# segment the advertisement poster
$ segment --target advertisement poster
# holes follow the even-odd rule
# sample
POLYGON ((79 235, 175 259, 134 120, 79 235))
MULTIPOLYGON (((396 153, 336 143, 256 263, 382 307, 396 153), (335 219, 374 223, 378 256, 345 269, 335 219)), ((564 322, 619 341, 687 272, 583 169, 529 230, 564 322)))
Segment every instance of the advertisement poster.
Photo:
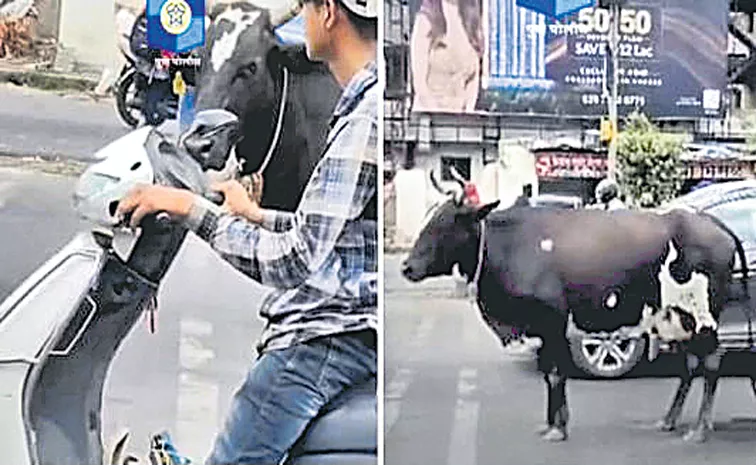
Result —
MULTIPOLYGON (((609 45, 611 20, 610 10, 588 7, 558 21, 517 5, 515 0, 411 0, 410 62, 414 112, 486 112, 575 116, 598 116, 607 114, 609 97, 612 72, 609 45)), ((636 108, 652 117, 679 118, 719 117, 724 109, 723 92, 727 84, 727 26, 728 4, 723 0, 628 0, 620 16, 619 77, 619 113, 624 116, 636 108)))

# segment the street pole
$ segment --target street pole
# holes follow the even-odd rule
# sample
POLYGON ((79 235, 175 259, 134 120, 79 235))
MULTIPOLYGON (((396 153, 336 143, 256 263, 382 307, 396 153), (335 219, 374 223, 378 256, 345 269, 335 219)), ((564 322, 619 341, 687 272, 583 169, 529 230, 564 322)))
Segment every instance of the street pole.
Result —
POLYGON ((609 100, 609 116, 612 133, 608 149, 608 178, 612 180, 616 180, 618 139, 618 107, 619 61, 619 37, 620 9, 619 0, 613 0, 610 4, 611 32, 610 35, 610 50, 612 62, 612 73, 611 96, 609 100))

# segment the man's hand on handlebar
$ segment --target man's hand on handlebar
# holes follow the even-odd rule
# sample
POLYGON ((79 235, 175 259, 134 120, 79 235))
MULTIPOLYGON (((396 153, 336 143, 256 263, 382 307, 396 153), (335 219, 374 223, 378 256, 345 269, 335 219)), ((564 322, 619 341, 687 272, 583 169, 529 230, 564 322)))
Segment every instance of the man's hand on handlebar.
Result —
MULTIPOLYGON (((158 185, 141 185, 134 188, 120 201, 115 215, 123 220, 128 218, 129 226, 134 229, 138 227, 143 219, 150 214, 165 214, 174 219, 188 216, 195 200, 195 194, 188 190, 158 185)), ((260 196, 262 185, 257 179, 252 194, 238 181, 229 181, 213 185, 213 190, 220 194, 207 197, 215 203, 222 203, 222 207, 231 214, 242 217, 253 223, 262 224, 262 207, 249 195, 260 196)))
POLYGON ((131 228, 137 228, 145 216, 162 212, 166 213, 171 217, 184 217, 188 215, 194 202, 194 195, 191 191, 158 185, 135 186, 119 203, 116 213, 118 217, 123 218, 130 214, 129 224, 131 228))
POLYGON ((222 206, 226 211, 233 215, 242 217, 255 224, 260 224, 263 222, 262 215, 262 210, 257 200, 261 194, 262 184, 259 184, 259 194, 254 186, 245 186, 237 180, 230 180, 213 185, 213 189, 222 193, 225 200, 222 206))

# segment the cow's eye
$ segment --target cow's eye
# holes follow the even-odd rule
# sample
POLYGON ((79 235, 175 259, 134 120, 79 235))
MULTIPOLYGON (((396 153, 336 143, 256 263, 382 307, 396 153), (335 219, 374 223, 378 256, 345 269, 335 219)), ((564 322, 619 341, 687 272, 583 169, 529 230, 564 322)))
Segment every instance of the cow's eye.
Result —
POLYGON ((255 75, 257 71, 257 64, 253 62, 253 63, 250 64, 241 69, 239 74, 243 77, 251 77, 255 75))

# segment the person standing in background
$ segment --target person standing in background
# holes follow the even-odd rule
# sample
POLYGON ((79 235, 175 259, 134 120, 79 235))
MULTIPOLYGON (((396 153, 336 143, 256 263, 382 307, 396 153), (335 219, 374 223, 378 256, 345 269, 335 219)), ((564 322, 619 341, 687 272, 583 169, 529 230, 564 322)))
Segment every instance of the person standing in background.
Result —
POLYGON ((532 190, 532 184, 525 184, 522 189, 522 194, 515 200, 514 205, 518 207, 525 206, 531 206, 532 190))
POLYGON ((595 190, 595 197, 596 203, 588 208, 593 209, 602 209, 608 211, 627 209, 626 205, 620 198, 620 191, 619 187, 615 181, 606 178, 599 182, 595 190))
POLYGON ((479 92, 484 44, 482 25, 481 0, 423 0, 415 19, 411 39, 411 68, 414 93, 413 111, 422 112, 470 112, 475 110, 479 92))

